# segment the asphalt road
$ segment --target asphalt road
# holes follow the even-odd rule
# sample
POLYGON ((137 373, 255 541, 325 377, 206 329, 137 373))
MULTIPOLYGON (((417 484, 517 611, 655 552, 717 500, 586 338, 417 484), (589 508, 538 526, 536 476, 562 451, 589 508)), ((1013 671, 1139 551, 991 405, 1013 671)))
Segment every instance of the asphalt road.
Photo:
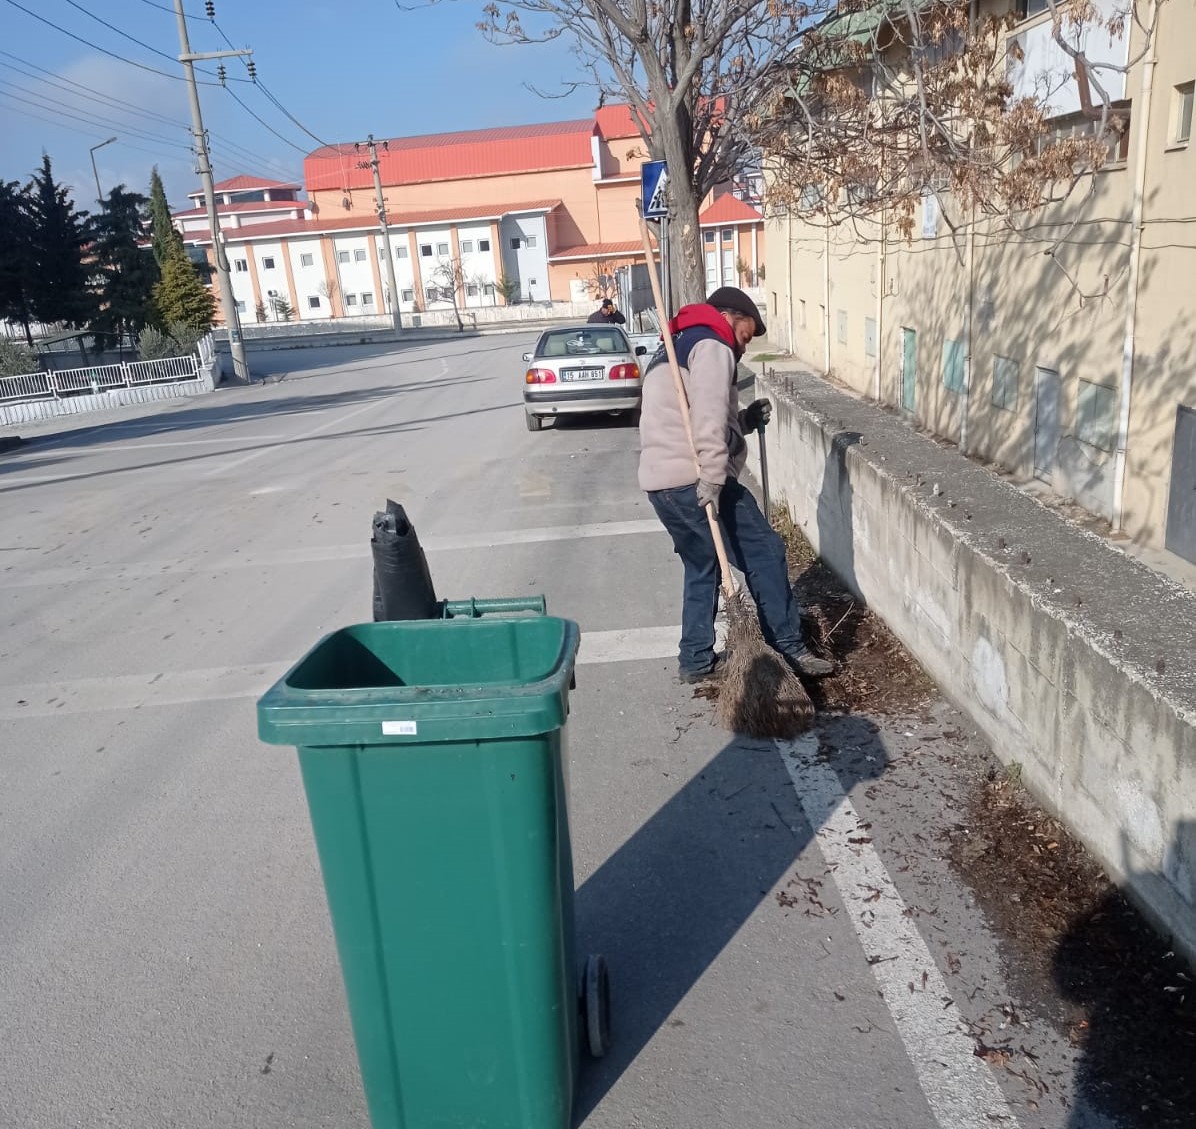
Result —
MULTIPOLYGON (((365 1127, 368 1123, 295 753, 257 742, 254 699, 326 631, 370 618, 370 517, 390 496, 407 504, 443 596, 546 594, 551 611, 577 620, 585 634, 569 730, 578 930, 583 950, 604 952, 615 976, 615 1049, 582 1073, 577 1122, 591 1129, 794 1126, 883 1129, 1098 1125, 1068 1110, 1066 1051, 1040 1047, 1064 1079, 1035 1100, 976 1056, 965 1022, 1006 994, 990 937, 946 874, 901 865, 875 784, 913 762, 915 733, 849 718, 788 749, 731 740, 710 723, 708 706, 674 678, 681 573, 635 482, 636 431, 603 418, 527 434, 520 405, 521 339, 504 336, 422 346, 251 354, 264 384, 27 431, 28 444, 0 460, 0 1125, 16 1128, 365 1127), (981 1002, 955 990, 947 949, 909 910, 924 879, 937 892, 955 952, 969 952, 981 1002), (787 896, 811 875, 821 893, 814 903, 787 896), (819 754, 820 740, 851 753, 832 769, 819 754)), ((918 724, 957 724, 937 705, 918 724)), ((917 826, 917 811, 892 817, 917 826)))

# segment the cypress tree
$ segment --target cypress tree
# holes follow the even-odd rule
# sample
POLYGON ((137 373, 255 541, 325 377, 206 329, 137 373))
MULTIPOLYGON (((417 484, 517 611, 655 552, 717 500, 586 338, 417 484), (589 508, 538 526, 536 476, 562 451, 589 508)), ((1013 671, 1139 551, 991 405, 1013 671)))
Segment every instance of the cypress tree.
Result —
POLYGON ((95 298, 88 285, 89 270, 84 261, 86 240, 84 226, 87 214, 76 210, 66 187, 54 182, 50 156, 43 154, 42 167, 26 188, 31 218, 32 271, 28 279, 29 306, 36 319, 48 323, 63 323, 77 327, 87 325, 96 312, 95 298))
POLYGON ((161 269, 175 249, 182 250, 183 246, 181 235, 173 225, 163 184, 156 166, 151 172, 149 208, 152 225, 152 245, 154 257, 161 269))
POLYGON ((143 246, 148 200, 142 194, 129 192, 121 185, 114 188, 102 203, 102 212, 91 221, 92 251, 102 280, 99 293, 99 308, 94 324, 96 329, 107 334, 136 334, 156 318, 153 290, 160 273, 151 250, 143 246))
POLYGON ((0 182, 0 318, 19 323, 24 327, 27 341, 32 344, 29 280, 32 274, 32 225, 27 194, 16 181, 0 182))
POLYGON ((161 278, 153 290, 153 298, 160 322, 168 326, 180 322, 204 333, 211 327, 215 310, 214 299, 209 290, 203 286, 193 265, 181 246, 167 258, 161 269, 161 278))

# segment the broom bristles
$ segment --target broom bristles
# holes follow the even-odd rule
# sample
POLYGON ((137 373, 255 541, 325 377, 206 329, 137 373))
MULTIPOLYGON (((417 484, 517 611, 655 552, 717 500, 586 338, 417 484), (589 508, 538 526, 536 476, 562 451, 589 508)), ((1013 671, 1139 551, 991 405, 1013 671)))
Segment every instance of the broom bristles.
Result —
POLYGON ((719 690, 717 713, 720 723, 729 730, 760 739, 791 739, 807 729, 814 716, 813 704, 801 682, 777 652, 764 641, 754 606, 740 592, 725 600, 728 618, 727 658, 725 671, 719 690))

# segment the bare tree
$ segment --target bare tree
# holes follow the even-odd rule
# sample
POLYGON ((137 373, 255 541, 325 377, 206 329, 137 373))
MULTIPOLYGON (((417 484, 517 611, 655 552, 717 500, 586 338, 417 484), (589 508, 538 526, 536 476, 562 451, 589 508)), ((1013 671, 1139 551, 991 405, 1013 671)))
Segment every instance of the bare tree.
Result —
POLYGON ((459 333, 464 331, 464 325, 461 315, 460 304, 464 294, 467 281, 467 276, 461 257, 441 258, 430 273, 430 278, 438 287, 441 298, 451 302, 459 333))
MULTIPOLYGON (((864 6, 850 5, 812 29, 782 71, 784 77, 748 119, 771 170, 768 204, 823 216, 831 223, 884 214, 907 239, 913 235, 915 210, 927 195, 952 199, 955 213, 941 213, 952 230, 963 216, 987 215, 1009 216, 1070 195, 1108 161, 1124 155, 1128 124, 1128 104, 1109 95, 1108 73, 1127 73, 1137 60, 1093 62, 1079 46, 1084 28, 1098 28, 1106 41, 1127 32, 1127 14, 1092 0, 1046 0, 1052 15, 1051 39, 1073 64, 1070 74, 1044 75, 1031 90, 1012 81, 1024 59, 1017 38, 1010 35, 1016 15, 977 17, 969 0, 884 0, 864 6), (1064 82, 1077 86, 1084 124, 1057 131, 1051 122, 1051 102, 1064 82)), ((1154 29, 1139 23, 1136 7, 1131 18, 1149 36, 1154 29)))

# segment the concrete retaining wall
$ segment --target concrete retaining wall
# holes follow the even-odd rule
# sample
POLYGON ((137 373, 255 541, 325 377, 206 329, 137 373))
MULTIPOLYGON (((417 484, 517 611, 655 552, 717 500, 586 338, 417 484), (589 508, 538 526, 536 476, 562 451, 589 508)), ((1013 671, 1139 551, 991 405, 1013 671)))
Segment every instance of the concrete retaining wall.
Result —
POLYGON ((1061 818, 1189 958, 1196 959, 1196 595, 1139 564, 947 447, 911 430, 892 414, 856 400, 806 373, 758 378, 776 408, 768 436, 773 498, 783 498, 825 561, 880 615, 941 687, 982 730, 1003 762, 1021 765, 1023 781, 1043 804, 1061 818))
POLYGON ((23 423, 109 409, 116 407, 202 394, 213 390, 215 380, 219 380, 219 368, 201 366, 201 379, 169 384, 145 385, 135 387, 112 389, 101 393, 22 402, 0 407, 0 425, 14 426, 23 423))

